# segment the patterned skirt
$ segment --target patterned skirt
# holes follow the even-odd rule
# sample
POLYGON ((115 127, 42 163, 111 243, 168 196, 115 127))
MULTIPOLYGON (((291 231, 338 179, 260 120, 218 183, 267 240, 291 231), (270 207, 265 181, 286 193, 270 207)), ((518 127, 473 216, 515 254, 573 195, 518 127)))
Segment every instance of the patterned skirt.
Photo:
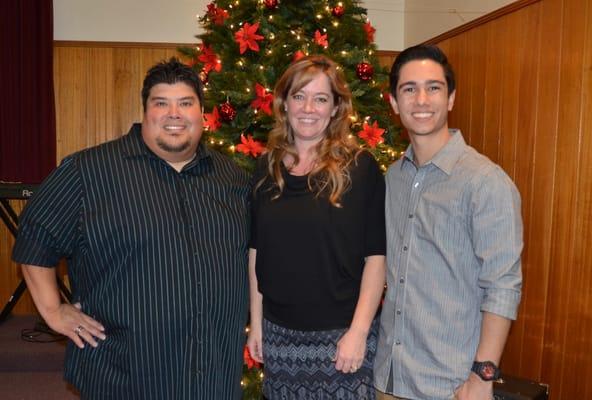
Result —
POLYGON ((264 368, 263 395, 269 400, 375 400, 372 371, 374 358, 376 351, 379 320, 375 319, 368 334, 366 355, 362 366, 354 373, 343 373, 335 369, 334 357, 337 343, 347 329, 320 331, 301 331, 284 328, 264 319, 263 324, 263 340, 264 368))

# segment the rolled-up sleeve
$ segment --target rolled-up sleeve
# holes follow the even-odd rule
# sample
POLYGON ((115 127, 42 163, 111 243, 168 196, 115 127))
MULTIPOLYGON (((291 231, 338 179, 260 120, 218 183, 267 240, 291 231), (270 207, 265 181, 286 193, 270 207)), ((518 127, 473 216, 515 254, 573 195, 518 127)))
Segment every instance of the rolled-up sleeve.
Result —
POLYGON ((521 254, 523 246, 523 231, 521 213, 521 204, 519 192, 511 180, 497 165, 484 178, 475 192, 472 201, 472 219, 471 223, 474 252, 480 264, 479 281, 479 286, 485 290, 481 306, 482 311, 493 313, 512 320, 516 320, 521 294, 522 279, 521 266, 521 254))

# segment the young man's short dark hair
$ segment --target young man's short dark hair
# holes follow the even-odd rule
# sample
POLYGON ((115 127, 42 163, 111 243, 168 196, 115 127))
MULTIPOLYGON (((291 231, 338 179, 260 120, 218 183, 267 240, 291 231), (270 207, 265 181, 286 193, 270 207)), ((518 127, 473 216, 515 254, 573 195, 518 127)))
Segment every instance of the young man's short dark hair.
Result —
POLYGON ((397 85, 402 67, 409 62, 417 60, 423 60, 428 59, 433 61, 442 66, 444 73, 448 89, 448 95, 455 91, 455 75, 451 65, 450 65, 446 56, 441 49, 434 45, 425 45, 421 44, 410 47, 401 52, 396 58, 392 66, 390 73, 390 91, 392 96, 396 98, 397 85))
POLYGON ((185 83, 193 89, 199 100, 201 106, 203 107, 203 88, 202 83, 195 71, 190 67, 182 63, 176 57, 171 57, 168 62, 162 61, 150 68, 143 82, 142 93, 141 91, 143 108, 146 112, 147 99, 153 86, 162 83, 168 84, 185 83))

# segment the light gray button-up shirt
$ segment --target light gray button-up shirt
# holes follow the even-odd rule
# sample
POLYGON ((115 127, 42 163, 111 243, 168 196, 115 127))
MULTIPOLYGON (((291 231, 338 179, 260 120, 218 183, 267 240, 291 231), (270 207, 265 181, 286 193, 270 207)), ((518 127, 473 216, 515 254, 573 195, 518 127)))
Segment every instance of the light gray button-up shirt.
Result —
POLYGON ((386 211, 387 237, 387 292, 382 312, 379 342, 375 363, 375 385, 381 391, 411 399, 451 399, 455 389, 468 377, 479 341, 482 310, 515 320, 520 299, 522 277, 520 259, 523 244, 519 194, 514 184, 501 168, 466 144, 459 130, 451 130, 452 137, 430 162, 418 168, 413 161, 413 151, 410 146, 405 155, 389 168, 387 176, 386 211))

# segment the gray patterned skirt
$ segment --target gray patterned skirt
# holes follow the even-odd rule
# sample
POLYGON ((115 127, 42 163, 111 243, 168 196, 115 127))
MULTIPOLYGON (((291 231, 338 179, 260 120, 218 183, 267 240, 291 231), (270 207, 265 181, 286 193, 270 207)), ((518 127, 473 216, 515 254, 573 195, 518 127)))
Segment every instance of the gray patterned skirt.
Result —
POLYGON ((362 366, 354 373, 345 374, 335 369, 335 364, 332 360, 336 351, 336 344, 347 329, 341 329, 322 331, 301 331, 284 328, 264 319, 263 324, 263 340, 264 368, 263 395, 269 400, 375 400, 372 368, 377 345, 378 325, 378 318, 373 321, 368 337, 366 355, 362 366))

